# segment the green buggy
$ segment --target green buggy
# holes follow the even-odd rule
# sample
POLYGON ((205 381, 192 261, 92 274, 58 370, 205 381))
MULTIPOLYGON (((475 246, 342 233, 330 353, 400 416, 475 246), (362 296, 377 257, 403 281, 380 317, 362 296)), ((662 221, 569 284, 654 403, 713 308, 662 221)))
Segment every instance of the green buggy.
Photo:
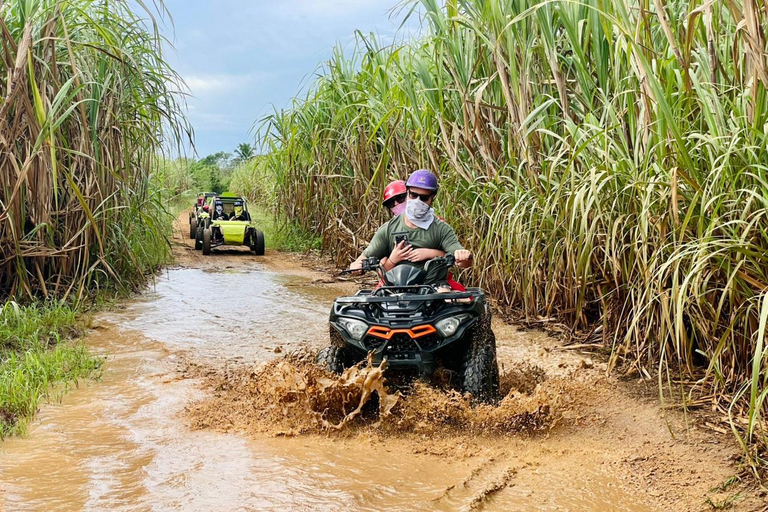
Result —
POLYGON ((197 227, 195 242, 195 248, 202 251, 203 255, 209 255, 212 249, 224 245, 246 245, 257 255, 265 255, 265 239, 263 233, 252 220, 247 209, 247 202, 241 196, 223 195, 210 198, 200 215, 200 220, 197 227))

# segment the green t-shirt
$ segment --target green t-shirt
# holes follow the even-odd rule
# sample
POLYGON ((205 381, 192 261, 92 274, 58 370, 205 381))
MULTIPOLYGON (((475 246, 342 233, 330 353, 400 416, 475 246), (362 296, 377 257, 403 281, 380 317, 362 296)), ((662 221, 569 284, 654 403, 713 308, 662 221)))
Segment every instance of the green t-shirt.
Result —
MULTIPOLYGON (((404 219, 405 213, 395 217, 379 228, 368 246, 362 254, 366 257, 375 257, 381 259, 390 255, 395 245, 395 234, 407 233, 409 243, 415 248, 438 249, 451 254, 458 250, 463 249, 452 227, 443 221, 436 218, 427 230, 419 228, 412 229, 407 226, 404 219)), ((425 262, 420 262, 415 265, 423 267, 425 262)))

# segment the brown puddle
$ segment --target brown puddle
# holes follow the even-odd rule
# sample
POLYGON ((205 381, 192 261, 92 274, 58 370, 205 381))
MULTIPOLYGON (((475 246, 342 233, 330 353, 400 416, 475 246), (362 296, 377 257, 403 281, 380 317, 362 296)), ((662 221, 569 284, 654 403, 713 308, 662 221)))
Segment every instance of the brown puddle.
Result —
POLYGON ((614 475, 603 454, 612 447, 544 433, 558 406, 549 400, 545 385, 525 390, 508 403, 509 410, 473 412, 458 398, 425 386, 398 400, 376 426, 363 415, 348 424, 359 428, 341 430, 344 435, 330 435, 325 420, 336 425, 360 402, 351 397, 341 416, 317 418, 320 428, 301 428, 308 423, 286 415, 286 423, 264 423, 258 416, 267 404, 279 409, 281 397, 310 382, 313 370, 298 363, 274 362, 275 350, 316 349, 327 343, 327 313, 334 293, 326 289, 309 293, 309 281, 253 269, 249 272, 208 272, 192 269, 174 269, 159 280, 155 290, 118 313, 107 314, 86 342, 93 350, 108 357, 102 381, 85 383, 58 403, 43 407, 27 438, 6 440, 0 447, 0 510, 43 511, 111 510, 118 511, 395 510, 653 510, 640 495, 614 475), (528 415, 539 419, 517 425, 526 435, 493 435, 501 421, 528 415), (274 394, 246 392, 265 378, 281 375, 290 382, 274 394), (178 371, 184 361, 212 369, 206 379, 183 379, 178 371), (220 383, 216 394, 203 391, 211 381, 220 383), (191 408, 197 428, 190 429, 186 408, 191 408), (194 415, 205 406, 219 415, 194 415), (291 434, 308 432, 298 437, 274 437, 276 433, 291 434), (222 398, 239 402, 240 411, 222 398))

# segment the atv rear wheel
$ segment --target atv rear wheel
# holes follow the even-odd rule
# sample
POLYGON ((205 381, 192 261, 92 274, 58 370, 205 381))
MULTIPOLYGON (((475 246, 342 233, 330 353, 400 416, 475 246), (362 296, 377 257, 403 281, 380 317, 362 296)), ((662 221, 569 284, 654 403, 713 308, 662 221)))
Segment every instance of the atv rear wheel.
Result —
POLYGON ((192 217, 190 220, 190 224, 189 237, 190 239, 194 239, 196 236, 198 222, 197 221, 197 217, 192 217))
POLYGON ((202 251, 202 255, 209 255, 211 252, 212 230, 211 228, 206 228, 203 230, 202 251))
POLYGON ((330 346, 321 350, 316 357, 316 363, 331 373, 341 374, 346 369, 353 365, 353 358, 346 347, 330 346))
POLYGON ((481 323, 474 330, 470 344, 465 354, 462 369, 462 391, 472 394, 472 402, 476 404, 480 403, 489 404, 497 403, 499 399, 499 373, 496 355, 496 349, 495 336, 488 325, 481 323))
POLYGON ((257 255, 265 255, 265 238, 263 232, 259 230, 254 229, 251 236, 251 250, 257 255))

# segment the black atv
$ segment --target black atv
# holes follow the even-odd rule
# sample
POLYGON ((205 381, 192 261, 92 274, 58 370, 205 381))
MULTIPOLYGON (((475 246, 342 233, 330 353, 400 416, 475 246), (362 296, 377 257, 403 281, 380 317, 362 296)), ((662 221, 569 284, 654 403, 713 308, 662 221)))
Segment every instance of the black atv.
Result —
POLYGON ((317 363, 333 372, 338 373, 362 360, 371 352, 373 363, 379 365, 386 359, 390 371, 414 372, 428 380, 439 365, 451 371, 458 377, 458 384, 462 391, 471 393, 474 402, 493 403, 499 399, 499 373, 496 358, 495 336, 491 328, 491 313, 482 290, 478 288, 470 288, 465 292, 438 293, 435 285, 423 284, 445 281, 449 269, 456 262, 452 254, 426 262, 424 269, 405 262, 386 272, 375 257, 363 261, 362 272, 377 270, 383 284, 374 290, 362 290, 353 296, 336 298, 330 316, 330 330, 331 346, 324 349, 317 355, 317 363))

